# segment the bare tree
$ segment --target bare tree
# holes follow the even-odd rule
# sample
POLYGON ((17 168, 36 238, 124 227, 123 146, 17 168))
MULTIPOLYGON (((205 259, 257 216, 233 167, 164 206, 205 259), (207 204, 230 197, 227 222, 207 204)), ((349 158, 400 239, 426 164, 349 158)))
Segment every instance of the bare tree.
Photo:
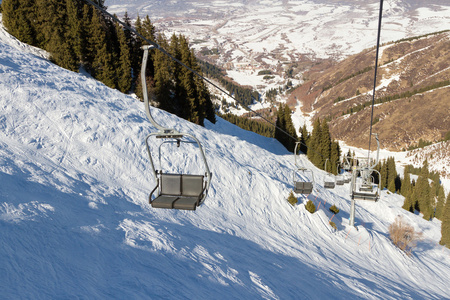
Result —
POLYGON ((399 249, 403 250, 406 254, 411 255, 413 249, 417 246, 417 242, 422 239, 422 232, 416 232, 413 227, 404 220, 402 216, 397 216, 394 222, 389 226, 388 231, 389 229, 390 238, 394 245, 396 245, 399 249))

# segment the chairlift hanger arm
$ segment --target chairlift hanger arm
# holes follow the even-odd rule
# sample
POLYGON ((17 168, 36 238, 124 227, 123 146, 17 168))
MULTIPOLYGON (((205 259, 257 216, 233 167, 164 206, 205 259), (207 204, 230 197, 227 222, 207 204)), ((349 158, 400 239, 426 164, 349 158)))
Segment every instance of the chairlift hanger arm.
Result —
POLYGON ((155 48, 155 46, 151 45, 147 45, 142 47, 144 51, 142 62, 141 71, 142 90, 143 92, 144 102, 146 114, 148 118, 154 127, 155 127, 161 132, 167 135, 168 136, 179 134, 178 132, 177 132, 173 129, 166 128, 157 123, 151 115, 149 99, 148 98, 148 92, 146 80, 146 70, 148 58, 148 54, 149 50, 155 48))
POLYGON ((370 157, 371 140, 372 136, 373 120, 375 101, 376 84, 378 65, 378 60, 380 44, 381 30, 382 23, 383 1, 384 0, 380 0, 379 16, 378 23, 378 32, 377 36, 376 55, 375 62, 374 77, 374 81, 372 95, 371 116, 370 123, 369 142, 368 153, 368 157, 370 157))
POLYGON ((373 169, 375 168, 379 161, 379 155, 380 145, 378 135, 377 133, 373 133, 374 136, 375 134, 375 138, 377 143, 377 154, 375 163, 371 166, 370 165, 370 169, 374 170, 373 169))

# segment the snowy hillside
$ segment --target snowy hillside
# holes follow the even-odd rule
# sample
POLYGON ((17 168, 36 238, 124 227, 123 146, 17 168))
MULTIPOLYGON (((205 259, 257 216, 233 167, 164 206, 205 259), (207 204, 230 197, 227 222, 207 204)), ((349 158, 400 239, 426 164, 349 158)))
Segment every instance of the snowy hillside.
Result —
MULTIPOLYGON (((310 197, 320 210, 312 215, 304 209, 302 196, 298 205, 292 207, 286 200, 292 186, 293 157, 276 141, 245 131, 218 118, 217 124, 207 123, 205 129, 154 108, 154 117, 166 126, 195 135, 202 142, 213 175, 211 189, 206 203, 195 211, 155 210, 147 202, 148 194, 155 185, 144 145, 144 136, 155 130, 146 118, 143 105, 135 99, 108 88, 87 76, 67 71, 51 64, 45 59, 12 47, 10 37, 2 31, 0 41, 0 299, 7 299, 162 299, 357 299, 440 299, 449 298, 450 250, 437 245, 440 238, 440 221, 428 222, 401 209, 404 197, 383 193, 378 203, 357 203, 356 221, 358 230, 348 226, 349 210, 348 184, 331 191, 322 189, 324 174, 302 159, 301 164, 314 170, 316 190, 310 197), (401 252, 388 239, 387 228, 397 215, 402 215, 426 236, 410 258, 401 252), (333 203, 342 211, 333 218, 339 230, 335 231, 327 224, 332 215, 328 209, 333 203)), ((184 159, 173 150, 162 161, 180 171, 186 166, 184 159)))

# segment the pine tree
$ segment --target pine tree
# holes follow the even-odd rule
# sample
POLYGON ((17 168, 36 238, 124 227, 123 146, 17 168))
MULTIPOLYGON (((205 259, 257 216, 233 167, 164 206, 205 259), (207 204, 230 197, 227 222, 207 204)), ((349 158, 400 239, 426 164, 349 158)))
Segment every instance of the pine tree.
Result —
POLYGON ((409 212, 414 212, 415 204, 413 200, 412 193, 413 195, 413 186, 411 181, 410 174, 407 168, 404 168, 404 173, 402 182, 401 187, 401 193, 405 198, 404 203, 402 207, 406 210, 411 211, 409 212))
POLYGON ((292 121, 291 115, 291 111, 288 105, 284 105, 280 104, 277 111, 277 115, 276 126, 274 134, 275 139, 276 139, 284 146, 285 146, 288 151, 294 152, 295 148, 295 143, 298 137, 297 136, 295 128, 292 121))
POLYGON ((91 74, 97 79, 102 82, 106 85, 112 88, 116 88, 115 71, 113 64, 113 57, 112 52, 108 51, 107 30, 107 25, 101 17, 100 13, 96 11, 92 15, 92 19, 90 23, 91 26, 90 31, 90 39, 89 43, 91 47, 90 52, 93 53, 93 58, 91 68, 91 74))
MULTIPOLYGON (((151 22, 149 17, 147 15, 142 22, 138 15, 135 25, 136 31, 146 39, 151 41, 155 41, 157 40, 155 28, 151 22)), ((137 36, 135 38, 135 42, 133 50, 133 56, 132 60, 133 68, 137 74, 140 70, 142 57, 142 53, 141 46, 144 45, 148 45, 148 42, 144 41, 141 37, 137 36)), ((155 72, 154 61, 153 63, 154 58, 153 56, 159 51, 149 51, 149 59, 146 70, 149 77, 153 77, 155 72)), ((170 65, 166 65, 166 69, 167 67, 170 65)))
MULTIPOLYGON (((37 46, 51 52, 48 48, 50 41, 55 30, 62 25, 61 23, 63 19, 59 12, 58 3, 55 2, 55 0, 36 0, 35 5, 35 14, 36 34, 37 46)), ((59 30, 63 30, 60 27, 59 30)))
POLYGON ((274 134, 274 138, 279 141, 282 145, 285 145, 285 138, 286 134, 283 132, 286 128, 286 124, 284 116, 284 106, 280 103, 278 107, 277 112, 276 126, 274 134))
POLYGON ((300 144, 299 149, 302 153, 307 154, 307 147, 309 138, 309 134, 306 127, 306 124, 305 124, 301 127, 300 132, 300 144))
POLYGON ((435 216, 437 219, 441 219, 443 215, 444 208, 445 202, 445 193, 444 189, 442 185, 439 185, 437 200, 437 202, 435 212, 435 216))
POLYGON ((50 58, 55 64, 72 71, 78 71, 79 65, 79 59, 75 49, 75 44, 78 39, 79 30, 78 11, 76 4, 71 0, 60 1, 54 0, 36 0, 35 7, 35 19, 37 35, 36 38, 38 45, 46 50, 50 53, 50 58))
POLYGON ((386 164, 387 164, 387 186, 388 190, 395 194, 396 191, 396 185, 397 175, 398 175, 396 170, 395 159, 394 157, 388 157, 386 164))
POLYGON ((313 126, 313 130, 310 137, 308 147, 308 158, 315 166, 319 165, 321 159, 319 146, 320 148, 321 132, 321 126, 319 118, 317 118, 314 122, 313 126))
POLYGON ((150 19, 148 15, 146 15, 146 16, 142 22, 142 31, 139 33, 143 35, 143 37, 151 41, 155 41, 155 38, 156 30, 150 19))
POLYGON ((402 208, 413 213, 414 211, 414 206, 413 201, 414 203, 413 197, 413 193, 411 190, 404 195, 405 199, 402 208))
POLYGON ((35 39, 36 33, 34 24, 32 22, 35 18, 33 6, 34 4, 34 0, 3 0, 1 4, 2 6, 2 17, 3 23, 10 34, 14 36, 18 39, 23 42, 31 45, 35 45, 35 39))
POLYGON ((391 179, 389 177, 389 183, 388 181, 387 189, 392 192, 395 193, 396 189, 396 185, 395 182, 396 178, 395 177, 391 179))
POLYGON ((445 245, 446 247, 450 248, 450 192, 447 197, 442 216, 441 235, 442 235, 440 243, 441 245, 445 245))
MULTIPOLYGON (((125 37, 125 40, 127 45, 130 50, 130 52, 135 50, 134 47, 134 41, 133 34, 128 28, 124 27, 123 29, 125 37)), ((124 16, 122 21, 126 25, 131 28, 132 27, 131 23, 131 19, 129 18, 128 13, 129 12, 125 11, 124 16)), ((131 52, 130 54, 130 62, 131 60, 131 52)))
POLYGON ((118 74, 118 89, 125 93, 131 90, 131 85, 132 81, 131 74, 131 70, 130 51, 125 32, 122 27, 118 24, 116 24, 116 29, 119 42, 120 52, 120 56, 119 60, 120 62, 117 74, 118 74))
POLYGON ((94 46, 92 45, 93 39, 91 38, 92 32, 92 28, 93 28, 91 23, 92 19, 92 15, 94 11, 91 5, 83 4, 80 22, 81 27, 80 30, 80 39, 81 37, 80 44, 81 42, 80 61, 81 65, 83 65, 86 70, 89 71, 92 69, 92 65, 94 54, 94 46))
POLYGON ((414 186, 411 193, 411 198, 412 208, 412 212, 416 211, 420 211, 419 203, 418 198, 418 192, 416 191, 416 187, 414 186))
POLYGON ((430 200, 430 186, 428 180, 428 178, 424 176, 424 172, 422 171, 418 178, 417 183, 415 189, 416 195, 417 193, 417 198, 419 210, 423 214, 423 218, 427 220, 429 220, 432 216, 432 210, 430 200))
POLYGON ((381 167, 380 174, 381 176, 379 185, 380 189, 382 189, 387 188, 388 182, 388 166, 386 162, 384 161, 381 162, 381 167))
POLYGON ((84 55, 85 57, 86 36, 84 28, 80 22, 81 18, 82 7, 79 1, 70 0, 66 0, 66 9, 67 13, 66 28, 66 32, 65 36, 68 41, 71 48, 75 56, 76 63, 77 65, 75 69, 78 69, 78 64, 82 62, 84 55))
POLYGON ((289 152, 294 152, 295 147, 295 143, 298 139, 297 135, 291 116, 291 110, 288 105, 285 105, 284 110, 285 127, 285 131, 290 135, 288 137, 286 134, 286 143, 285 145, 289 152))
POLYGON ((73 71, 78 71, 78 61, 75 54, 74 50, 71 46, 70 41, 64 38, 64 33, 62 32, 60 27, 55 27, 51 38, 46 47, 50 53, 50 59, 56 64, 66 69, 73 71))
MULTIPOLYGON (((214 124, 216 122, 214 105, 212 103, 210 94, 206 85, 203 79, 198 76, 194 76, 195 88, 196 88, 199 105, 199 113, 200 117, 199 124, 203 126, 205 118, 214 124)), ((191 56, 190 54, 191 62, 191 68, 203 76, 203 74, 195 56, 193 50, 191 50, 191 56)))
MULTIPOLYGON (((175 106, 173 100, 171 96, 172 92, 172 83, 170 75, 168 68, 169 64, 169 60, 165 54, 159 51, 155 51, 153 57, 153 61, 155 68, 154 85, 153 92, 155 101, 157 102, 160 108, 172 113, 175 113, 175 106)), ((168 45, 167 41, 162 35, 158 35, 157 41, 160 46, 166 49, 168 45)))
POLYGON ((340 170, 338 169, 338 165, 341 153, 339 142, 335 141, 337 142, 332 142, 331 147, 331 152, 330 156, 331 168, 332 166, 331 172, 336 175, 339 174, 340 170))
MULTIPOLYGON (((141 48, 143 44, 142 39, 138 36, 132 33, 132 46, 130 46, 131 52, 131 58, 133 73, 133 78, 137 83, 138 86, 140 83, 140 79, 139 79, 142 59, 143 52, 141 48)), ((138 14, 134 25, 135 30, 140 34, 143 32, 142 23, 138 14)), ((150 63, 153 71, 153 53, 149 53, 151 59, 147 62, 150 63)), ((153 36, 154 40, 156 41, 156 36, 153 36)), ((151 75, 154 76, 154 71, 151 75)), ((123 21, 126 22, 126 20, 123 21)))
MULTIPOLYGON (((328 124, 326 120, 324 120, 321 125, 321 133, 319 145, 319 150, 322 155, 320 157, 316 165, 317 166, 321 169, 324 169, 325 160, 331 158, 331 139, 328 124)), ((338 163, 334 161, 333 164, 334 164, 338 163)))
MULTIPOLYGON (((190 115, 190 106, 187 100, 188 96, 185 87, 182 82, 182 72, 184 72, 183 68, 180 64, 173 60, 169 59, 170 77, 173 84, 173 91, 174 113, 179 116, 185 119, 188 119, 190 115)), ((168 50, 171 55, 176 59, 180 61, 182 60, 182 55, 180 47, 180 42, 176 34, 172 34, 168 50)))
MULTIPOLYGON (((200 109, 200 105, 195 82, 195 74, 187 68, 182 67, 180 77, 181 75, 181 85, 185 92, 186 97, 182 106, 187 108, 188 115, 186 119, 194 123, 203 125, 203 121, 204 117, 200 109)), ((187 66, 191 68, 193 67, 194 59, 188 45, 188 43, 185 37, 180 35, 178 39, 179 41, 179 48, 181 55, 181 61, 187 66)))
POLYGON ((406 197, 411 192, 412 188, 410 175, 406 168, 404 170, 404 174, 402 183, 401 188, 401 194, 406 197))

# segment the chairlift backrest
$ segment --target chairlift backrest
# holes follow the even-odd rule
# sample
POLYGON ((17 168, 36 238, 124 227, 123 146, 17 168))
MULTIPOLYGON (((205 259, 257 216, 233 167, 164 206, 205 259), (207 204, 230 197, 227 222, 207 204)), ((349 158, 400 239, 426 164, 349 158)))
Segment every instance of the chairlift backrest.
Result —
POLYGON ((182 175, 182 183, 181 188, 182 194, 188 197, 196 197, 200 196, 203 190, 203 180, 204 176, 200 175, 190 175, 184 174, 186 175, 182 175))
POLYGON ((169 195, 181 195, 181 178, 182 177, 177 174, 161 174, 160 177, 161 183, 160 190, 160 194, 169 195))

